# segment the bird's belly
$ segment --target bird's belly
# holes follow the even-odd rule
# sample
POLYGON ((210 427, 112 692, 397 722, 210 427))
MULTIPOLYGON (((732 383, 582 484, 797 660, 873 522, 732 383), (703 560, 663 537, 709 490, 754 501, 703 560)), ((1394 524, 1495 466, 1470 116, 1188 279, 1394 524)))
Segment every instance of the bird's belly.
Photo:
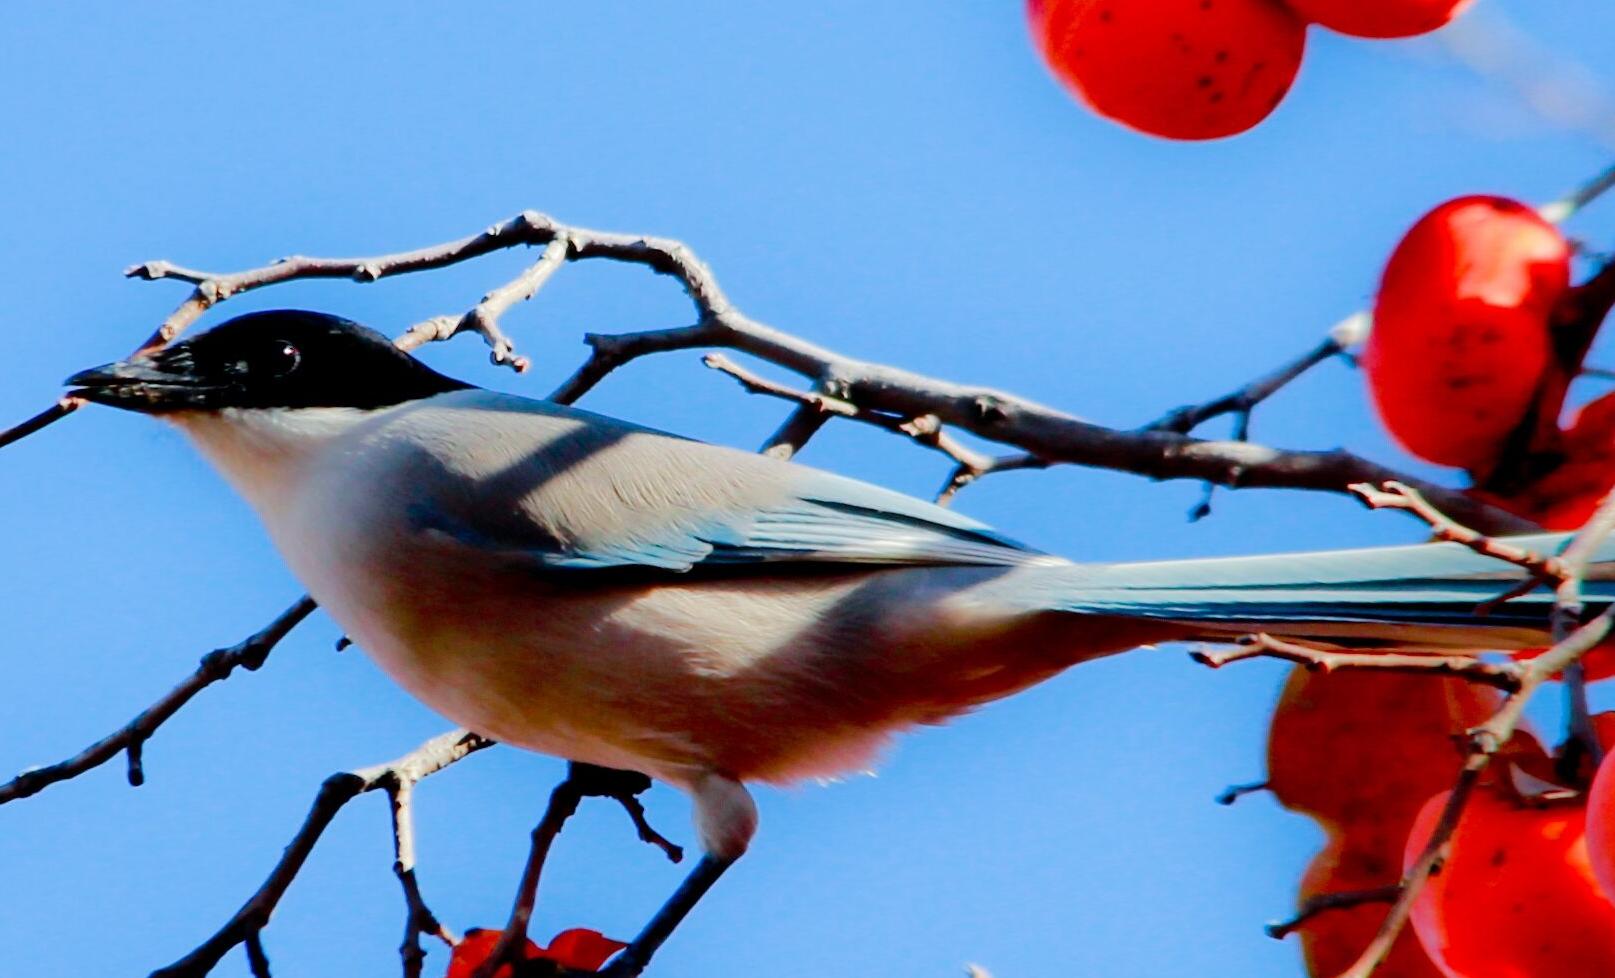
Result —
POLYGON ((1008 621, 960 599, 979 580, 1002 571, 971 568, 918 568, 721 579, 669 578, 632 584, 554 579, 475 551, 418 543, 331 525, 275 534, 288 561, 323 607, 387 673, 420 700, 453 721, 504 742, 570 759, 641 771, 679 785, 711 770, 742 779, 784 782, 866 769, 893 731, 919 723, 935 722, 1048 676, 1067 660, 1037 647, 1050 637, 1024 634, 1024 615, 1008 621))
POLYGON ((598 587, 552 583, 524 569, 394 547, 380 554, 336 533, 306 535, 284 547, 289 563, 325 609, 382 668, 414 696, 453 721, 506 743, 575 760, 640 770, 679 785, 713 769, 747 779, 789 780, 866 767, 897 720, 839 688, 843 683, 824 664, 856 662, 856 648, 880 644, 853 616, 825 614, 859 584, 851 576, 776 582, 700 582, 598 587))

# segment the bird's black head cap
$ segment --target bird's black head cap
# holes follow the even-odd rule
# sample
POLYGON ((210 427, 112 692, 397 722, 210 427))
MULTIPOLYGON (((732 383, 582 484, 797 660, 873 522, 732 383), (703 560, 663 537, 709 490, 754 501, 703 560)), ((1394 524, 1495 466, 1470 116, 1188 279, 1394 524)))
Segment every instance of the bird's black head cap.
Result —
POLYGON ((67 380, 78 395, 92 401, 146 413, 247 408, 342 407, 376 409, 472 386, 437 373, 372 329, 334 315, 298 310, 276 310, 247 314, 155 352, 80 372, 67 380))

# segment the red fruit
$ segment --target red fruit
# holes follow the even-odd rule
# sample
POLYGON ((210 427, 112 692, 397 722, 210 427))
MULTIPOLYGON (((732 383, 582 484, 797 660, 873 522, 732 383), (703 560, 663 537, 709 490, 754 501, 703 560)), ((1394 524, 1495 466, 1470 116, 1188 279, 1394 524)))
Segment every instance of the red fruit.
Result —
MULTIPOLYGON (((1601 763, 1587 796, 1587 845, 1590 864, 1606 898, 1615 901, 1615 753, 1610 753, 1601 763)), ((1595 717, 1600 740, 1608 747, 1615 729, 1615 714, 1605 713, 1595 717)))
MULTIPOLYGON (((1299 896, 1302 901, 1316 894, 1365 890, 1396 883, 1399 879, 1402 839, 1359 839, 1353 836, 1332 836, 1309 866, 1301 882, 1299 896)), ((1351 965, 1371 940, 1387 912, 1386 905, 1375 903, 1323 913, 1304 924, 1298 932, 1308 973, 1316 978, 1334 978, 1351 965)), ((1440 973, 1430 961, 1411 932, 1405 932, 1397 938, 1386 961, 1375 971, 1375 978, 1442 978, 1440 973)))
POLYGON ((1341 33, 1368 38, 1388 38, 1407 37, 1427 33, 1445 25, 1467 6, 1470 0, 1284 0, 1296 13, 1307 20, 1341 33))
POLYGON ((566 968, 585 972, 598 970, 612 955, 626 947, 626 943, 607 938, 597 931, 579 928, 562 931, 550 943, 549 947, 533 956, 546 958, 566 968))
MULTIPOLYGON (((1615 907, 1599 890, 1588 857, 1586 833, 1587 809, 1578 804, 1522 805, 1484 789, 1473 794, 1454 834, 1451 856, 1440 872, 1430 878, 1414 903, 1411 921, 1426 952, 1449 978, 1536 978, 1540 976, 1615 975, 1615 907)), ((1430 799, 1420 812, 1405 851, 1406 865, 1416 860, 1427 843, 1449 794, 1443 793, 1430 799)))
POLYGON ((1029 0, 1028 14, 1034 38, 1051 70, 1097 113, 1143 132, 1175 139, 1212 139, 1246 131, 1268 116, 1287 93, 1302 60, 1306 25, 1278 0, 1029 0))
MULTIPOLYGON (((551 942, 548 948, 541 948, 530 940, 526 941, 521 957, 526 961, 549 960, 566 969, 585 972, 597 971, 615 952, 627 947, 626 943, 607 938, 597 931, 579 928, 562 931, 551 942)), ((467 931, 461 941, 453 947, 446 978, 470 978, 474 972, 491 954, 501 935, 501 930, 474 928, 467 931)), ((512 967, 507 964, 496 970, 493 978, 512 978, 512 967)))
POLYGON ((1529 415, 1553 365, 1549 320, 1555 304, 1569 285, 1570 247, 1557 229, 1523 204, 1499 197, 1473 196, 1447 201, 1420 219, 1399 243, 1387 264, 1374 310, 1374 324, 1363 359, 1371 394, 1384 426, 1407 451, 1425 460, 1485 473, 1497 462, 1509 437, 1529 415))
POLYGON ((1461 680, 1369 671, 1313 672, 1297 666, 1288 677, 1271 722, 1268 745, 1268 786, 1285 807, 1311 815, 1330 830, 1363 838, 1372 832, 1394 839, 1390 862, 1422 802, 1432 793, 1450 785, 1462 762, 1454 738, 1491 715, 1500 699, 1495 692, 1461 680))
MULTIPOLYGON (((475 971, 491 954, 501 935, 501 930, 474 928, 467 931, 461 940, 453 947, 446 978, 470 978, 475 971)), ((495 971, 494 978, 512 978, 512 968, 507 963, 495 971)), ((525 943, 524 956, 530 958, 540 953, 540 949, 529 940, 525 943)))
POLYGON ((1576 530, 1586 523, 1604 497, 1615 484, 1615 393, 1609 393, 1581 407, 1560 439, 1560 449, 1565 457, 1564 462, 1521 490, 1506 497, 1477 493, 1480 497, 1553 530, 1576 530))

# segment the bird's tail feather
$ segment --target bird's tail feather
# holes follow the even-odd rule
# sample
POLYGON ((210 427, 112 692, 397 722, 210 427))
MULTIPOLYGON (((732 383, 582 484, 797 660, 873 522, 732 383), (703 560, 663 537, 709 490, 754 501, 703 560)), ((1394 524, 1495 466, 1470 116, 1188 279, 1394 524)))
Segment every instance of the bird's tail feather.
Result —
MULTIPOLYGON (((1553 596, 1550 584, 1502 603, 1497 600, 1529 579, 1525 569, 1474 552, 1458 544, 1435 544, 1280 555, 1042 568, 1036 586, 1041 607, 1071 613, 1151 620, 1184 625, 1193 638, 1220 639, 1255 632, 1333 645, 1447 649, 1462 648, 1505 649, 1547 645, 1553 596)), ((1608 544, 1588 573, 1584 591, 1589 610, 1602 610, 1615 594, 1615 547, 1608 544)), ((1571 537, 1565 533, 1514 538, 1508 542, 1542 555, 1558 554, 1571 537)))

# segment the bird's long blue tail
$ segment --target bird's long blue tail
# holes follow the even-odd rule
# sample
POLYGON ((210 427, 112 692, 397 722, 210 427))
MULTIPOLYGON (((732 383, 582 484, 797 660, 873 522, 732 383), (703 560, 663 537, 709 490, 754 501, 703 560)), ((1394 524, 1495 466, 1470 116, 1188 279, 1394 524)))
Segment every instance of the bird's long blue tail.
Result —
MULTIPOLYGON (((1264 556, 1040 568, 1030 584, 1040 607, 1070 613, 1153 620, 1184 625, 1189 637, 1216 639, 1257 632, 1342 646, 1393 646, 1416 648, 1522 648, 1548 644, 1550 614, 1554 599, 1551 584, 1504 602, 1496 601, 1530 577, 1524 569, 1452 543, 1433 544, 1264 556)), ((1583 594, 1590 613, 1615 601, 1615 542, 1607 543, 1588 572, 1583 594)), ((1567 533, 1512 538, 1507 542, 1541 555, 1557 555, 1571 538, 1567 533)))

